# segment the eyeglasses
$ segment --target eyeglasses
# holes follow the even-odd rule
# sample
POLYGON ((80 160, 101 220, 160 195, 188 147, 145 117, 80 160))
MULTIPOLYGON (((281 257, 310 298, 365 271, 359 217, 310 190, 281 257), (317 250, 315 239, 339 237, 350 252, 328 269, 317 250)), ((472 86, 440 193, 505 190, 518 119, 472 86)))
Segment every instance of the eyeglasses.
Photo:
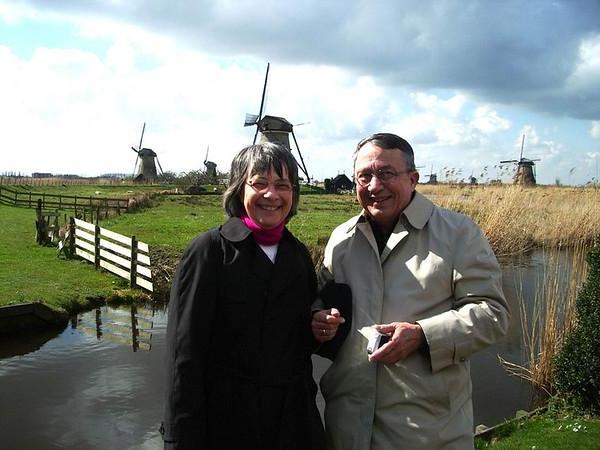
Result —
POLYGON ((262 192, 267 190, 270 185, 273 184, 274 188, 277 192, 286 193, 292 191, 293 187, 290 181, 284 180, 278 180, 272 183, 266 179, 262 178, 257 179, 248 181, 245 183, 250 186, 258 192, 262 192))
POLYGON ((374 172, 360 172, 356 174, 355 179, 357 183, 361 186, 365 187, 369 185, 374 177, 381 181, 383 183, 390 182, 394 180, 399 176, 403 174, 407 174, 411 171, 403 171, 397 172, 390 169, 381 169, 374 172))

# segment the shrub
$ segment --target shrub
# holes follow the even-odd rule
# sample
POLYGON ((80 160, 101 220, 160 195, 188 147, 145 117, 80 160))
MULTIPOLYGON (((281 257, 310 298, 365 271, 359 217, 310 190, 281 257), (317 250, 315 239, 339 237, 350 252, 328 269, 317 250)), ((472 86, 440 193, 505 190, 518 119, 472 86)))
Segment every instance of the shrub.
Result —
POLYGON ((597 239, 594 246, 587 256, 588 268, 588 277, 579 292, 576 301, 576 324, 573 330, 566 338, 564 345, 554 361, 554 383, 560 394, 573 401, 575 405, 592 414, 600 414, 600 239, 597 239))

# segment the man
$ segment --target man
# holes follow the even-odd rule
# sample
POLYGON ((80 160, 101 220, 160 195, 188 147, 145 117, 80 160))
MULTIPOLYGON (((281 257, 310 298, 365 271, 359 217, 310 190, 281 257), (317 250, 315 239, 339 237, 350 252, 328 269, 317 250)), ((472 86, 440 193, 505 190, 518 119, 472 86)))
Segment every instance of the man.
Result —
MULTIPOLYGON (((493 252, 479 227, 465 216, 436 206, 429 200, 415 191, 419 177, 415 168, 413 150, 407 141, 393 134, 380 133, 361 140, 353 157, 358 200, 363 208, 362 213, 334 229, 326 248, 321 280, 348 284, 352 291, 352 320, 351 329, 330 367, 321 379, 321 389, 326 401, 325 418, 329 448, 349 450, 432 449, 473 449, 473 421, 469 359, 471 354, 491 344, 506 333, 509 321, 508 306, 501 288, 501 272, 493 252), (368 339, 376 329, 391 339, 368 356, 366 349, 368 339)), ((334 309, 317 311, 313 317, 313 335, 322 342, 332 339, 343 318, 334 309)))

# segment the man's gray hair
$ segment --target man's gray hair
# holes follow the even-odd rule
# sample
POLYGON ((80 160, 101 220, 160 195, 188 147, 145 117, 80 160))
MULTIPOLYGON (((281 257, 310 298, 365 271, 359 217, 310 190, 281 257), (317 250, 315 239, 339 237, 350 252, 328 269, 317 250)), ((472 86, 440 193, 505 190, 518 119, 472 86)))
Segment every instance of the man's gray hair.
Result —
POLYGON ((410 171, 415 171, 416 169, 414 161, 414 153, 410 144, 404 139, 392 133, 376 133, 363 139, 359 142, 353 155, 353 164, 355 164, 358 153, 362 147, 368 143, 370 143, 384 150, 390 150, 397 149, 401 151, 404 157, 407 168, 410 171))
POLYGON ((284 168, 287 169, 287 176, 292 185, 292 204, 290 212, 286 218, 286 223, 296 213, 299 200, 299 184, 297 163, 290 150, 286 147, 275 143, 266 142, 261 144, 251 145, 244 148, 232 159, 228 187, 223 195, 223 204, 225 211, 229 217, 239 217, 246 213, 242 199, 242 195, 247 179, 257 174, 263 174, 269 172, 272 167, 279 177, 284 177, 284 168))

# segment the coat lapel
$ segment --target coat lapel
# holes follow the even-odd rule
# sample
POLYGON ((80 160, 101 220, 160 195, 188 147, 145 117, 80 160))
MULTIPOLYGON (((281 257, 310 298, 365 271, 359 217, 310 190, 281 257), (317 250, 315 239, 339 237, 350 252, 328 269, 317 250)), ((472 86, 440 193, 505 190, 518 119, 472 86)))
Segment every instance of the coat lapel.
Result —
POLYGON ((299 269, 304 267, 303 261, 286 228, 284 232, 284 236, 280 241, 275 262, 273 269, 269 297, 273 298, 279 295, 297 278, 301 275, 299 269))

